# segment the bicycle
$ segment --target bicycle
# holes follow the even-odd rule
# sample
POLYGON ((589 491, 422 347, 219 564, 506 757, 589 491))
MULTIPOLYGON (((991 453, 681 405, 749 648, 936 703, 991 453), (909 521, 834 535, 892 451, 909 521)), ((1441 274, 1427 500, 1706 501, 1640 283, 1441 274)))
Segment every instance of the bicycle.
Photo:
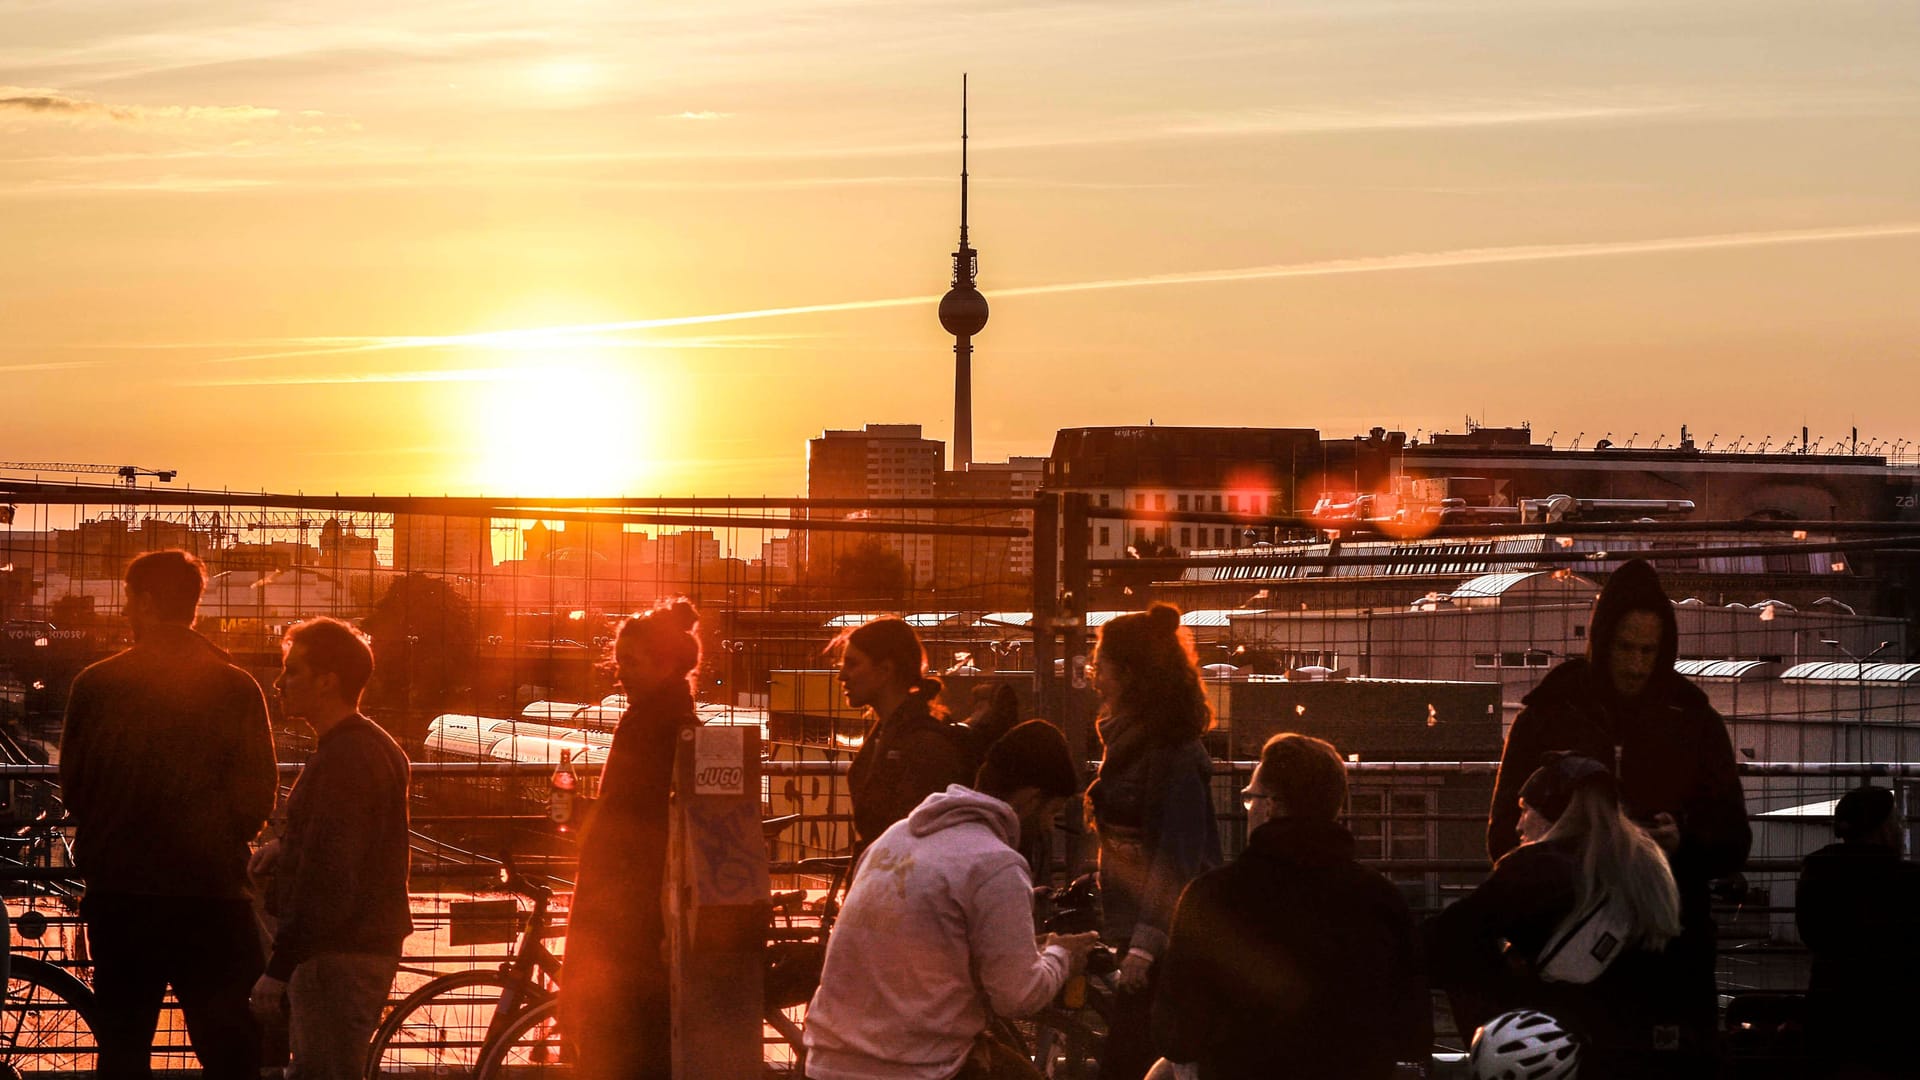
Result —
MULTIPOLYGON (((845 856, 801 860, 781 869, 797 875, 824 875, 830 879, 827 891, 810 913, 817 921, 811 925, 795 923, 795 918, 805 911, 809 894, 803 889, 775 894, 771 899, 774 912, 785 920, 782 925, 769 927, 769 948, 765 978, 764 1022, 779 1038, 766 1040, 763 1056, 764 1075, 784 1077, 802 1076, 804 1049, 799 1017, 818 985, 827 941, 852 860, 845 856)), ((475 1080, 498 1080, 549 1071, 560 1077, 573 1072, 560 1030, 557 1000, 545 1000, 514 1015, 482 1048, 473 1073, 475 1080)))
POLYGON ((497 967, 454 972, 430 980, 394 1005, 374 1034, 368 1053, 367 1080, 376 1080, 390 1074, 429 1071, 442 1076, 474 1076, 484 1046, 523 1012, 552 1003, 557 989, 562 960, 546 946, 545 940, 564 931, 555 927, 550 911, 552 889, 514 872, 510 860, 501 867, 498 877, 505 888, 532 901, 532 911, 506 960, 497 967))
POLYGON ((59 952, 71 961, 86 962, 85 938, 77 917, 79 882, 52 873, 72 868, 71 852, 55 803, 10 834, 0 834, 0 878, 8 877, 7 870, 29 872, 12 876, 10 883, 24 886, 24 893, 8 888, 8 898, 24 894, 28 904, 14 927, 24 946, 9 956, 4 1012, 0 1010, 0 1078, 53 1074, 91 1075, 97 1067, 96 1012, 93 993, 80 979, 47 957, 59 952), (40 942, 55 927, 60 932, 55 941, 44 946, 26 946, 23 942, 40 942), (59 912, 51 919, 41 909, 42 901, 50 901, 59 912))
MULTIPOLYGON (((992 1027, 998 1038, 1032 1062, 1040 1076, 1061 1080, 1083 1080, 1097 1076, 1107 1034, 1112 994, 1110 979, 1118 967, 1118 957, 1108 946, 1098 944, 1088 953, 1082 973, 1071 979, 1050 1004, 1035 1015, 1022 1019, 996 1018, 992 1027)), ((1099 930, 1099 898, 1095 875, 1087 873, 1061 888, 1035 887, 1036 927, 1044 933, 1071 934, 1099 930)))

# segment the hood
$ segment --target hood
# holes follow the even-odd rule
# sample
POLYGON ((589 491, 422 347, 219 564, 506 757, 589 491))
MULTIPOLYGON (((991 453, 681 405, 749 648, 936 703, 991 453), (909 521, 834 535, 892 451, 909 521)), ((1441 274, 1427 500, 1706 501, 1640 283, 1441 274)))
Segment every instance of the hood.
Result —
POLYGON ((1017 846, 1019 839, 1019 819, 1012 807, 1000 800, 957 784, 928 796, 909 815, 907 820, 910 833, 919 838, 951 828, 973 824, 985 825, 1011 847, 1017 846))
POLYGON ((1610 576, 1593 606, 1588 628, 1587 659, 1602 673, 1608 672, 1607 659, 1620 621, 1628 612, 1645 611, 1653 614, 1661 621, 1662 641, 1655 668, 1656 673, 1671 672, 1677 656, 1677 622, 1672 603, 1659 582, 1657 573, 1646 560, 1634 559, 1624 564, 1610 576))

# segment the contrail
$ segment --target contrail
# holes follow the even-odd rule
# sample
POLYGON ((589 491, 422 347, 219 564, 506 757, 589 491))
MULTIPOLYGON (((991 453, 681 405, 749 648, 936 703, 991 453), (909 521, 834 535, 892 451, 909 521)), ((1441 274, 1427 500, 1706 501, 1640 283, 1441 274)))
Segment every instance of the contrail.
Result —
MULTIPOLYGON (((995 298, 1051 295, 1166 286, 1195 285, 1507 264, 1920 236, 1920 221, 1874 225, 1714 234, 1639 240, 1473 248, 1312 261, 996 289, 989 294, 995 298)), ((602 323, 440 336, 369 337, 350 345, 334 345, 222 358, 229 362, 428 348, 549 344, 552 338, 935 304, 941 294, 920 295, 602 323)), ((356 339, 326 338, 336 342, 356 339)))

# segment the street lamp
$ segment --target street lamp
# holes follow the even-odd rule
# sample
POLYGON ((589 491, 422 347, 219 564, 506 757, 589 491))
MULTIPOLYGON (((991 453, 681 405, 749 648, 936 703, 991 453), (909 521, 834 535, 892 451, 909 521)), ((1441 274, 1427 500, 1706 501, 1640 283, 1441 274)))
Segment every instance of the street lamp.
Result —
POLYGON ((1856 665, 1856 679, 1859 702, 1859 712, 1858 725, 1860 733, 1860 747, 1856 760, 1864 760, 1866 753, 1866 740, 1865 727, 1867 707, 1866 703, 1865 674, 1865 663, 1890 646, 1893 642, 1884 640, 1864 655, 1857 656, 1837 639, 1821 639, 1821 643, 1834 649, 1847 656, 1856 665))

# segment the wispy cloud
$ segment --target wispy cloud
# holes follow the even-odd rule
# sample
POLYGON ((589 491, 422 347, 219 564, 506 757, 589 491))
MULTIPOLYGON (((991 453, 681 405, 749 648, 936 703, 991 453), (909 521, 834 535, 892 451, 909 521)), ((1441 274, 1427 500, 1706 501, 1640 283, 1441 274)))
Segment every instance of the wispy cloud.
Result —
POLYGON ((495 368, 467 368, 336 374, 301 374, 185 381, 181 385, 196 387, 322 386, 337 385, 439 383, 537 382, 547 377, 545 373, 535 369, 495 368))
POLYGON ((98 122, 124 124, 241 124, 278 118, 282 115, 281 110, 247 105, 142 105, 114 104, 44 89, 0 86, 0 113, 78 123, 98 122))
POLYGON ((42 362, 8 365, 0 365, 0 375, 20 373, 77 369, 98 366, 99 361, 59 361, 57 362, 42 362))
POLYGON ((734 113, 709 110, 701 110, 697 111, 685 111, 675 114, 662 115, 661 119, 692 121, 714 121, 732 117, 734 113))
MULTIPOLYGON (((1218 269, 995 289, 994 298, 1054 295, 1143 288, 1397 272, 1595 258, 1624 257, 1803 244, 1894 239, 1920 236, 1920 221, 1873 225, 1695 235, 1637 240, 1471 248, 1218 269)), ((655 329, 915 306, 938 302, 939 294, 919 295, 632 320, 617 322, 450 335, 337 337, 285 339, 291 349, 222 358, 228 362, 454 347, 526 348, 582 336, 587 338, 655 329)))

